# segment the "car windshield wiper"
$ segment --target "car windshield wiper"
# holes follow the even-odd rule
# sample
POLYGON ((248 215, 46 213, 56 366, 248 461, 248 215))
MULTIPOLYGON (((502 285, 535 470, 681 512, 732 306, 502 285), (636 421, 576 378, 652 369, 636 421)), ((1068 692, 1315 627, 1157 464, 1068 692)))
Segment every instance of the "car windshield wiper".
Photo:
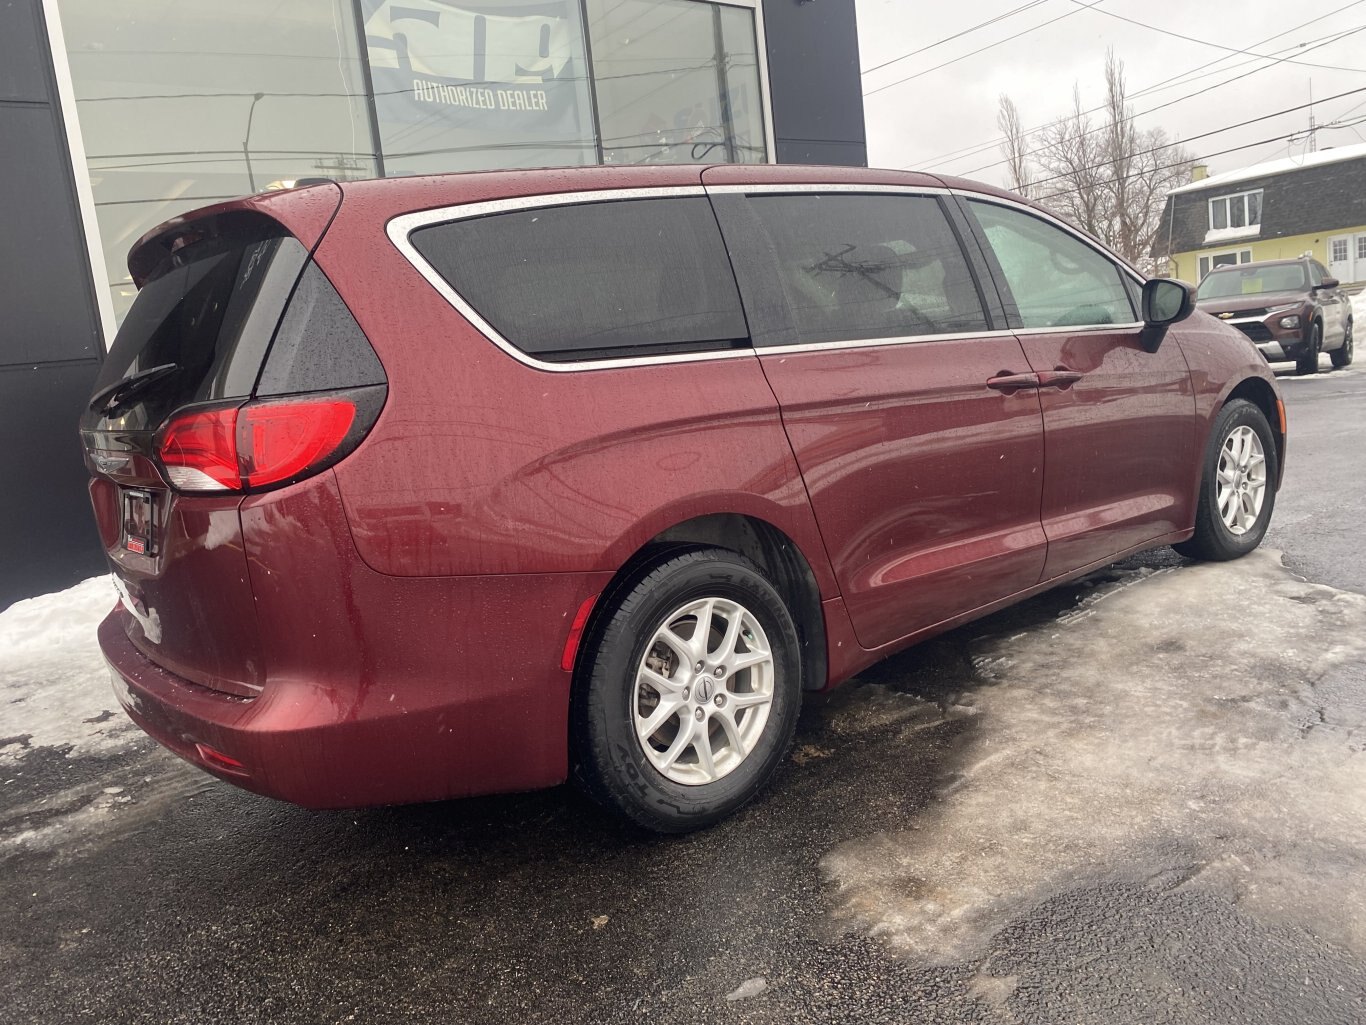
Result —
POLYGON ((120 380, 96 393, 89 402, 89 408, 106 416, 115 412, 131 398, 145 391, 149 386, 170 376, 180 370, 179 364, 169 363, 147 369, 120 380))

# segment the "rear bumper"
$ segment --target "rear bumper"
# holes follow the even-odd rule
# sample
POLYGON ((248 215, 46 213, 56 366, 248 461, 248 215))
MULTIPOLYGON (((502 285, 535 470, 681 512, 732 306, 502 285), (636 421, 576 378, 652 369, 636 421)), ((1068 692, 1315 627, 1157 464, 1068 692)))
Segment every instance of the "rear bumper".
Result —
POLYGON ((560 665, 572 613, 603 581, 571 573, 548 578, 539 576, 411 581, 374 577, 365 604, 379 616, 397 607, 410 609, 413 622, 368 639, 339 629, 325 635, 356 669, 348 676, 319 663, 311 674, 286 669, 269 676, 259 697, 246 698, 206 688, 161 667, 131 643, 124 628, 129 614, 120 606, 102 622, 98 634, 117 698, 129 717, 162 746, 215 776, 259 794, 316 809, 403 804, 552 786, 566 778, 570 676, 560 665), (452 629, 452 605, 463 611, 461 630, 452 629), (465 644, 465 631, 485 643, 465 644), (425 601, 410 600, 421 588, 425 601))
POLYGON ((253 792, 315 808, 391 803, 403 799, 405 782, 383 772, 374 755, 377 722, 347 718, 344 709, 295 694, 287 687, 272 687, 268 695, 248 699, 198 686, 157 665, 136 648, 125 634, 122 609, 116 609, 99 625, 99 643, 111 670, 111 684, 122 707, 132 720, 162 746, 208 772, 253 792))

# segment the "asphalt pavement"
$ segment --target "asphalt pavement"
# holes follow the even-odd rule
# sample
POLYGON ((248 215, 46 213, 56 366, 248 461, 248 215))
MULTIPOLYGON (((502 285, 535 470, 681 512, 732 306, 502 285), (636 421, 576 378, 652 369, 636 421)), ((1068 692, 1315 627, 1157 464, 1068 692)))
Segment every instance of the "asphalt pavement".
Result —
POLYGON ((1366 635, 1366 487, 1354 458, 1366 445, 1366 368, 1284 382, 1291 427, 1290 458, 1267 550, 1233 564, 1201 567, 1156 551, 905 652, 806 707, 793 755, 766 794, 733 820, 691 837, 656 839, 618 826, 571 790, 353 813, 310 813, 221 785, 145 741, 110 755, 69 757, 59 748, 32 748, 0 767, 0 1023, 627 1022, 1340 1023, 1366 1020, 1366 783, 1362 762, 1366 635))

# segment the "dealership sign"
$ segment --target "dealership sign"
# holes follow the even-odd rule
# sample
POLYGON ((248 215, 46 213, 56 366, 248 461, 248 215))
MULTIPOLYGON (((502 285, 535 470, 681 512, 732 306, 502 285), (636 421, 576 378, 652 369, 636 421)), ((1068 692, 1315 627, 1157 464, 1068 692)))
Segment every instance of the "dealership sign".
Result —
POLYGON ((584 77, 577 4, 569 0, 463 2, 366 0, 366 44, 377 114, 384 133, 386 153, 430 148, 436 143, 448 143, 450 152, 520 141, 532 143, 580 137, 584 115, 580 109, 584 77), (452 133, 473 133, 473 140, 452 133))

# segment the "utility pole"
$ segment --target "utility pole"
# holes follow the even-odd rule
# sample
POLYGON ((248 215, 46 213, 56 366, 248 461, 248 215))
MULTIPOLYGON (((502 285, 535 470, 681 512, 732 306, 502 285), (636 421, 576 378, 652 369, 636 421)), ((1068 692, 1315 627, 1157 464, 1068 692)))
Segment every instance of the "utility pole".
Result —
POLYGON ((1308 147, 1307 152, 1312 153, 1316 152, 1316 127, 1313 108, 1312 78, 1309 79, 1309 116, 1308 147))
POLYGON ((250 105, 242 147, 243 154, 249 181, 250 193, 255 195, 256 189, 254 176, 249 149, 249 143, 253 117, 256 104, 266 96, 263 92, 255 92, 250 105))

